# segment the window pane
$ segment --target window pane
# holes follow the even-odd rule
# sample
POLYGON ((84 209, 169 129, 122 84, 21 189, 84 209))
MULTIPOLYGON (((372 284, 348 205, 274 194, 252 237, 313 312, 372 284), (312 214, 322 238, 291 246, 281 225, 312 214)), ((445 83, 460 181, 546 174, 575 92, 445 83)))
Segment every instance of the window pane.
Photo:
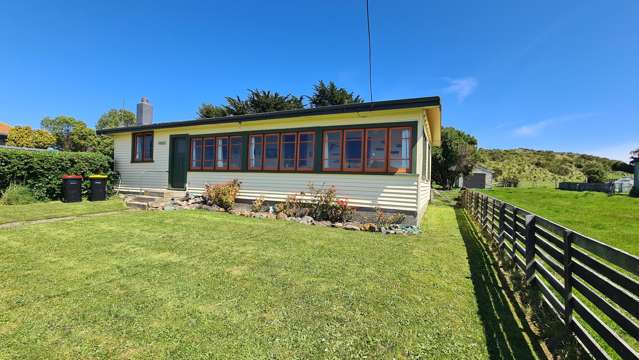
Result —
POLYGON ((215 143, 213 138, 205 138, 203 146, 204 146, 203 161, 203 168, 206 168, 211 169, 214 167, 215 151, 215 143))
POLYGON ((228 137, 216 137, 217 144, 216 153, 216 169, 226 169, 228 162, 228 137))
POLYGON ((135 161, 139 161, 143 160, 143 136, 134 136, 135 145, 134 156, 135 161))
POLYGON ((150 134, 148 134, 144 136, 144 142, 143 159, 146 160, 152 160, 152 158, 153 136, 150 134))
POLYGON ((328 131, 324 133, 323 157, 324 155, 323 166, 324 169, 337 170, 341 170, 341 131, 328 131))
POLYGON ((265 135, 264 139, 265 143, 264 148, 265 146, 264 152, 265 156, 264 157, 264 169, 270 169, 272 170, 277 169, 278 161, 278 142, 279 134, 268 134, 270 135, 265 135))
POLYGON ((202 139, 200 138, 193 138, 191 144, 191 162, 190 167, 193 169, 200 169, 202 165, 202 139))
POLYGON ((296 134, 283 134, 281 138, 281 158, 280 169, 295 169, 295 152, 296 138, 296 134))
POLYGON ((229 166, 229 169, 241 169, 241 158, 242 140, 242 136, 234 136, 230 138, 229 166))
POLYGON ((312 170, 313 166, 314 156, 314 133, 299 133, 298 156, 298 161, 297 168, 300 170, 312 170))
POLYGON ((386 161, 386 135, 386 129, 377 129, 375 130, 367 130, 367 159, 366 166, 367 170, 376 171, 382 171, 385 169, 386 161))
POLYGON ((344 132, 345 141, 344 150, 344 170, 356 171, 362 169, 363 139, 363 130, 348 130, 344 132))
POLYGON ((411 147, 411 132, 410 128, 396 128, 390 130, 390 140, 389 159, 390 157, 389 166, 391 170, 400 170, 407 171, 410 169, 411 147))
POLYGON ((251 136, 249 140, 249 168, 254 169, 262 169, 263 140, 261 135, 257 136, 251 136))

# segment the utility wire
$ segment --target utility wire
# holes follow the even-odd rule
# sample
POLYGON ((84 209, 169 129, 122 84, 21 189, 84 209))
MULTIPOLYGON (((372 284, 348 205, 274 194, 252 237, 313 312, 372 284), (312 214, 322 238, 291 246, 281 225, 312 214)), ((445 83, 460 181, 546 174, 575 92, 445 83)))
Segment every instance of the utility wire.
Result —
POLYGON ((367 19, 368 39, 368 51, 369 73, 369 90, 370 100, 372 103, 373 99, 372 78, 372 61, 371 38, 370 20, 369 7, 369 2, 370 1, 366 0, 366 15, 367 19))

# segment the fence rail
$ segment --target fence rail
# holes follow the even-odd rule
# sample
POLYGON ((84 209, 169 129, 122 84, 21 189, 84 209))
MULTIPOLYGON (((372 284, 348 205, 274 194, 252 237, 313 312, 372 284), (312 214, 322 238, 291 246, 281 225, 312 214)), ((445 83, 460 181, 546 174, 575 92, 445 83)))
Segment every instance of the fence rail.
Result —
POLYGON ((527 285, 537 287, 540 291, 543 300, 559 319, 574 335, 580 344, 596 359, 610 359, 614 356, 626 359, 639 359, 639 354, 636 348, 639 343, 639 281, 639 258, 559 225, 532 213, 482 193, 465 189, 461 193, 462 204, 468 213, 481 227, 515 265, 524 272, 527 285))

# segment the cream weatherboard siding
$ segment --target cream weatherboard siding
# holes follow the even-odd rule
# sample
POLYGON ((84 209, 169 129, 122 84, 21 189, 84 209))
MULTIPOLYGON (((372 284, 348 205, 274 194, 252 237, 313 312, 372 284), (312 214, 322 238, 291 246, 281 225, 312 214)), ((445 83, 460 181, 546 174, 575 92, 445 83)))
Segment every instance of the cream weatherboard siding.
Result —
POLYGON ((420 174, 424 171, 423 158, 428 141, 424 125, 423 111, 382 112, 378 114, 345 114, 315 118, 310 123, 308 118, 299 118, 242 123, 210 124, 199 126, 159 129, 154 130, 153 162, 145 163, 131 163, 132 133, 113 133, 115 166, 121 177, 120 187, 125 188, 154 189, 166 189, 168 185, 169 153, 169 136, 175 134, 184 134, 193 135, 282 129, 303 128, 314 129, 318 126, 335 126, 366 125, 413 122, 417 122, 415 173, 390 175, 306 173, 232 172, 217 172, 207 171, 187 173, 187 190, 196 193, 201 192, 206 183, 219 183, 237 179, 242 182, 239 199, 251 200, 261 196, 270 201, 284 201, 287 195, 307 191, 309 182, 319 186, 335 185, 339 196, 348 199, 350 204, 357 207, 380 208, 413 212, 421 217, 430 198, 430 182, 424 181, 420 174))

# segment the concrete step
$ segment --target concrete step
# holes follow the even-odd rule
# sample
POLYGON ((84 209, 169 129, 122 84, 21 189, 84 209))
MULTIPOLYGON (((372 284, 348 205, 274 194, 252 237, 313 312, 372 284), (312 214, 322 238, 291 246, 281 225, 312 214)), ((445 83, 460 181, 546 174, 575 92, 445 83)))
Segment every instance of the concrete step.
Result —
POLYGON ((152 196, 146 195, 133 195, 127 197, 129 201, 141 202, 145 202, 149 203, 158 201, 164 199, 161 197, 152 196))

